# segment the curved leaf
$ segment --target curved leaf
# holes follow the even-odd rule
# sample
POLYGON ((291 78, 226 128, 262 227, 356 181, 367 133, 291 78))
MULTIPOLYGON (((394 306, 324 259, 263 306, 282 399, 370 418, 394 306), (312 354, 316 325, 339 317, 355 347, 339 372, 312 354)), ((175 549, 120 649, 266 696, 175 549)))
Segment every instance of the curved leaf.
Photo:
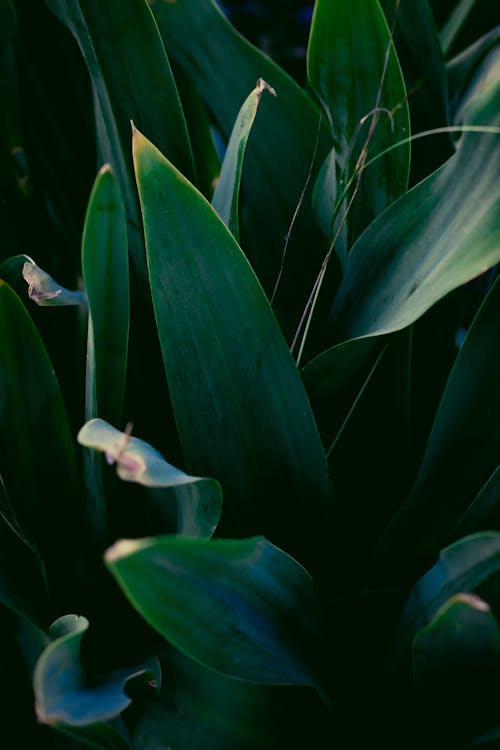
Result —
POLYGON ((500 277, 488 294, 471 326, 455 362, 439 406, 420 468, 409 496, 386 530, 380 542, 379 552, 386 568, 392 567, 391 561, 398 560, 398 571, 408 573, 405 563, 419 572, 449 539, 454 528, 467 507, 498 465, 500 450, 500 394, 498 386, 498 375, 500 371, 500 319, 498 313, 500 305, 500 277))
POLYGON ((190 74, 203 96, 223 137, 228 141, 242 103, 259 78, 265 79, 277 94, 277 99, 261 110, 250 135, 242 178, 241 223, 242 245, 266 291, 270 294, 275 287, 283 261, 283 268, 275 300, 280 322, 288 336, 294 332, 324 257, 324 239, 316 227, 310 205, 310 194, 313 183, 309 179, 310 169, 312 178, 331 146, 328 130, 310 96, 278 66, 244 39, 229 23, 213 0, 149 0, 168 51, 190 74), (298 203, 302 205, 294 222, 284 258, 285 241, 298 203), (302 201, 301 195, 309 180, 311 184, 302 201))
POLYGON ((266 89, 276 97, 276 92, 263 79, 259 79, 255 88, 247 98, 241 108, 232 131, 223 162, 221 171, 212 200, 212 205, 239 243, 239 196, 244 156, 248 140, 257 112, 263 92, 266 89))
POLYGON ((305 392, 293 361, 267 301, 249 265, 236 242, 210 205, 148 140, 136 131, 133 146, 138 186, 143 213, 151 287, 164 361, 178 429, 189 471, 218 478, 223 488, 225 520, 230 523, 230 534, 265 533, 301 559, 318 554, 318 525, 328 533, 331 497, 325 457, 305 392))
MULTIPOLYGON (((390 28, 394 28, 394 43, 403 72, 407 91, 412 134, 448 126, 450 122, 448 102, 448 91, 446 70, 443 54, 431 9, 428 0, 421 0, 417 3, 412 0, 380 0, 390 28)), ((418 139, 411 143, 411 183, 415 184, 430 174, 444 162, 454 151, 452 139, 449 133, 442 133, 429 139, 418 139)))
MULTIPOLYGON (((86 423, 79 432, 77 439, 83 446, 104 452, 107 462, 111 464, 116 462, 118 475, 122 480, 136 482, 150 488, 168 488, 172 490, 177 503, 177 530, 179 534, 189 535, 211 536, 219 521, 222 502, 222 496, 219 484, 211 479, 190 476, 166 462, 160 454, 148 443, 116 429, 101 419, 93 419, 86 423)), ((172 499, 165 496, 164 500, 168 503, 172 499)))
POLYGON ((5 282, 0 282, 0 472, 3 482, 3 488, 10 500, 16 524, 30 547, 35 546, 56 578, 64 572, 60 568, 61 556, 67 555, 67 563, 71 566, 80 542, 71 534, 71 540, 60 533, 61 524, 66 529, 78 528, 82 520, 73 448, 61 394, 55 375, 42 342, 29 316, 21 302, 5 282))
MULTIPOLYGON (((409 135, 409 119, 405 86, 398 60, 384 15, 377 0, 316 0, 308 48, 307 65, 309 82, 321 101, 330 121, 340 173, 340 184, 345 186, 369 154, 375 156, 409 135)), ((338 251, 342 262, 353 243, 367 225, 407 189, 410 150, 408 145, 389 152, 367 169, 358 183, 356 197, 347 217, 347 246, 338 251)))
POLYGON ((131 602, 148 622, 175 646, 195 660, 222 673, 248 681, 272 684, 292 684, 317 685, 311 657, 318 634, 317 612, 311 577, 297 562, 263 538, 243 540, 206 540, 166 536, 140 540, 120 540, 105 553, 106 563, 131 602))
POLYGON ((443 605, 453 596, 462 592, 475 593, 493 603, 498 600, 497 583, 500 572, 500 534, 495 532, 482 532, 465 538, 447 547, 440 553, 438 561, 415 585, 408 598, 396 630, 391 646, 390 662, 396 663, 409 648, 418 631, 429 623, 443 605))
MULTIPOLYGON (((500 193, 496 164, 500 157, 500 137, 498 133, 465 132, 459 140, 456 154, 434 173, 393 204, 366 229, 351 252, 332 312, 338 335, 342 338, 352 338, 386 333, 401 329, 413 322, 447 293, 485 271, 500 260, 500 226, 498 220, 500 193)), ((491 82, 468 103, 465 113, 465 124, 473 126, 500 127, 499 107, 500 85, 490 69, 491 82)))
POLYGON ((22 273, 24 279, 28 285, 28 295, 30 299, 40 306, 57 306, 80 305, 86 305, 86 299, 85 294, 81 291, 72 291, 60 286, 47 272, 42 269, 31 259, 26 256, 27 259, 23 266, 22 273))
POLYGON ((118 715, 131 704, 132 700, 125 691, 128 682, 139 678, 147 684, 160 682, 157 662, 132 669, 118 671, 111 674, 97 686, 87 686, 80 654, 83 636, 90 625, 85 617, 74 615, 67 615, 56 620, 49 632, 54 641, 43 651, 36 665, 33 677, 33 684, 37 717, 40 722, 51 725, 64 724, 77 727, 105 721, 118 715))

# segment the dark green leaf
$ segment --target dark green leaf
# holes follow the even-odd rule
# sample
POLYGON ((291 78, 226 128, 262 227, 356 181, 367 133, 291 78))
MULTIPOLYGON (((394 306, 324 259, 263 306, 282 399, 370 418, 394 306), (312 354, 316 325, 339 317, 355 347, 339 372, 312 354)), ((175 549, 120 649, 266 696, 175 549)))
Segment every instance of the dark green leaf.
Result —
POLYGON ((212 205, 239 243, 239 202, 240 186, 245 152, 248 140, 257 112, 263 91, 267 89, 276 97, 276 92, 263 79, 259 79, 255 88, 247 98, 241 108, 232 131, 223 162, 221 171, 212 200, 212 205))
POLYGON ((477 0, 459 0, 454 7, 442 29, 440 34, 441 42, 444 54, 447 55, 453 45, 463 26, 467 21, 468 16, 476 4, 477 0))
POLYGON ((99 416, 118 425, 121 421, 126 374, 129 322, 129 278, 125 211, 118 186, 110 166, 106 165, 101 170, 96 180, 89 200, 82 241, 82 270, 89 308, 89 335, 87 355, 86 412, 87 419, 99 416))
POLYGON ((449 598, 461 592, 476 593, 496 605, 498 598, 498 580, 500 573, 500 534, 493 532, 482 532, 465 538, 447 547, 440 553, 438 561, 418 582, 413 589, 407 601, 391 645, 390 661, 396 663, 410 646, 418 631, 427 625, 449 598))
POLYGON ((316 690, 305 687, 258 685, 227 677, 197 663, 172 649, 163 671, 170 677, 164 681, 160 694, 147 705, 134 726, 133 741, 138 750, 155 750, 164 746, 189 750, 220 750, 225 747, 234 750, 280 750, 284 747, 291 748, 308 747, 312 725, 317 736, 325 736, 328 731, 328 715, 316 690))
POLYGON ((353 408, 362 394, 367 383, 379 360, 384 343, 378 338, 366 338, 342 343, 329 349, 316 357, 302 369, 301 374, 327 451, 332 448, 339 437, 353 408))
POLYGON ((51 627, 50 634, 54 641, 44 651, 40 657, 35 668, 33 679, 36 712, 39 721, 51 725, 61 724, 79 727, 104 721, 118 715, 131 704, 131 699, 125 692, 126 686, 131 680, 140 678, 146 683, 159 682, 158 664, 153 661, 151 665, 142 665, 133 670, 119 670, 109 675, 96 686, 87 686, 80 654, 83 636, 89 625, 85 617, 74 615, 67 615, 58 619, 51 627))
POLYGON ((61 394, 49 359, 37 332, 23 305, 7 284, 0 280, 0 433, 0 473, 16 527, 28 546, 37 549, 56 578, 66 573, 60 567, 61 556, 67 555, 66 568, 74 561, 78 545, 73 533, 66 535, 60 533, 61 527, 70 530, 78 527, 82 520, 78 503, 79 495, 73 449, 61 394))
MULTIPOLYGON (((270 294, 275 287, 281 268, 285 242, 293 216, 307 182, 311 167, 313 176, 331 146, 326 126, 321 125, 319 112, 307 93, 267 57, 243 39, 228 22, 213 0, 177 0, 173 3, 162 0, 152 0, 151 5, 168 51, 189 73, 202 93, 221 133, 228 141, 241 105, 260 76, 276 90, 277 99, 261 109, 250 136, 242 178, 241 229, 244 250, 251 261, 265 290, 270 294), (315 152, 318 158, 313 166, 315 152)), ((323 238, 316 228, 310 205, 310 190, 307 190, 290 236, 284 266, 275 300, 280 322, 287 335, 293 335, 322 262, 325 251, 323 238)))
MULTIPOLYGON (((500 138, 497 132, 465 132, 461 137, 455 154, 444 165, 395 203, 373 222, 360 238, 351 252, 333 310, 338 333, 344 339, 385 333, 403 328, 414 321, 446 294, 489 268, 500 260, 498 209, 500 201, 500 184, 497 178, 496 164, 500 157, 500 138)), ((480 128, 500 125, 499 107, 500 85, 490 69, 491 82, 472 98, 464 112, 466 124, 480 128)))
POLYGON ((151 625, 175 646, 195 660, 224 674, 248 681, 272 684, 291 684, 316 685, 312 655, 318 636, 318 616, 311 577, 295 560, 261 537, 245 540, 207 540, 165 536, 148 539, 119 541, 105 553, 106 563, 132 604, 151 625))
POLYGON ((497 528, 499 524, 500 498, 500 464, 488 480, 481 489, 471 504, 467 509, 452 533, 452 538, 457 539, 476 532, 490 528, 497 528))
MULTIPOLYGON (((443 54, 428 0, 421 0, 417 3, 412 0, 380 0, 390 28, 394 28, 394 42, 404 75, 410 112, 411 132, 415 134, 435 128, 441 128, 449 125, 447 77, 443 54)), ((414 140, 411 145, 411 183, 415 184, 430 174, 446 160, 454 151, 450 133, 441 133, 430 138, 414 140)))
POLYGON ((151 288, 166 371, 179 433, 190 473, 213 477, 220 482, 224 495, 224 519, 230 523, 230 534, 264 533, 307 564, 322 549, 318 542, 318 525, 327 535, 331 493, 324 453, 302 383, 268 303, 252 271, 235 240, 210 205, 148 140, 136 131, 134 138, 134 157, 144 221, 151 288))
POLYGON ((493 48, 498 45, 500 38, 500 26, 497 26, 447 63, 448 84, 450 95, 450 107, 454 117, 468 96, 468 88, 473 84, 475 75, 480 74, 482 63, 493 48))
MULTIPOLYGON (((330 121, 340 174, 340 187, 342 191, 349 180, 354 176, 369 154, 375 156, 409 135, 409 119, 404 82, 387 23, 377 0, 370 2, 363 0, 316 0, 309 42, 307 64, 309 81, 321 101, 330 121)), ((410 150, 407 145, 387 153, 366 171, 356 186, 356 199, 348 209, 346 246, 336 242, 336 250, 343 264, 354 241, 368 224, 407 189, 410 150)), ((334 234, 344 221, 345 206, 333 228, 334 234)))
POLYGON ((49 5, 76 38, 90 73, 93 86, 101 160, 112 164, 124 195, 129 220, 139 226, 130 152, 130 123, 131 119, 153 139, 185 174, 192 177, 194 172, 191 149, 179 97, 167 57, 151 12, 144 0, 111 0, 103 4, 97 4, 91 0, 47 0, 49 5))
POLYGON ((379 552, 389 568, 398 560, 398 570, 407 575, 406 561, 412 570, 419 572, 449 539, 454 528, 463 513, 497 466, 500 453, 500 392, 498 386, 498 374, 500 370, 500 319, 498 312, 500 305, 500 277, 490 291, 479 311, 460 350, 448 381, 437 412, 422 463, 409 497, 388 527, 380 543, 379 552))

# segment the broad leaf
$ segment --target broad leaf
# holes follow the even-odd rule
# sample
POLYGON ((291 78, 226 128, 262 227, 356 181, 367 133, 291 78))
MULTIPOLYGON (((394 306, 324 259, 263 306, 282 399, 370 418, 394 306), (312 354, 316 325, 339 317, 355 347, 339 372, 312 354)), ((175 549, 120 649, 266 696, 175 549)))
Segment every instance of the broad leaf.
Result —
POLYGON ((165 536, 148 539, 119 541, 106 552, 106 563, 132 604, 150 624, 176 647, 197 661, 227 675, 248 681, 275 684, 317 685, 312 657, 318 636, 317 612, 311 577, 296 561, 261 537, 245 540, 205 540, 165 536))
MULTIPOLYGON (((500 193, 496 164, 500 157, 500 135, 496 132, 464 132, 457 145, 457 152, 443 166, 401 198, 372 223, 358 240, 349 257, 344 277, 333 307, 333 316, 339 338, 351 338, 385 333, 401 329, 413 322, 447 293, 485 271, 500 260, 500 226, 498 220, 500 193)), ((497 78, 472 98, 465 111, 465 123, 476 128, 500 126, 499 108, 500 86, 497 78)))
POLYGON ((436 555, 441 547, 449 541, 452 531, 467 507, 498 465, 500 450, 500 393, 498 387, 498 374, 500 370, 500 319, 498 313, 500 302, 500 277, 484 301, 459 352, 440 403, 421 465, 413 487, 407 500, 386 530, 379 546, 379 552, 387 569, 398 559, 398 570, 407 574, 405 563, 413 570, 421 572, 423 566, 436 555))
POLYGON ((0 471, 3 489, 8 499, 16 526, 29 547, 35 547, 43 558, 55 587, 68 575, 79 548, 79 540, 60 533, 61 526, 67 529, 78 528, 82 521, 73 448, 61 394, 49 359, 38 334, 23 305, 7 284, 0 280, 0 434, 0 471), (66 554, 65 565, 61 568, 60 561, 66 554))
POLYGON ((163 0, 151 0, 151 5, 168 51, 190 74, 201 92, 223 137, 228 141, 241 105, 260 77, 276 90, 277 99, 261 109, 251 133, 242 177, 241 224, 242 245, 267 293, 271 295, 279 280, 275 301, 280 322, 287 335, 293 335, 322 262, 325 250, 323 237, 316 227, 310 206, 310 192, 316 170, 331 146, 330 137, 311 98, 286 73, 235 31, 213 0, 178 0, 174 3, 163 0), (284 258, 285 239, 289 233, 295 211, 300 203, 301 207, 294 222, 284 258), (303 200, 301 194, 308 184, 303 200))
POLYGON ((231 678, 209 669, 186 657, 172 648, 169 658, 162 661, 166 678, 163 682, 160 694, 144 707, 133 730, 133 739, 139 750, 153 750, 165 746, 209 750, 228 748, 232 750, 278 750, 284 747, 308 747, 311 725, 317 735, 326 736, 329 730, 328 715, 317 692, 307 687, 258 685, 231 678))
POLYGON ((266 298, 240 248, 211 206, 154 146, 136 131, 134 138, 134 158, 144 221, 151 288, 164 360, 178 430, 189 470, 199 475, 213 476, 221 483, 225 499, 223 519, 229 526, 230 535, 264 533, 307 564, 322 550, 318 540, 318 526, 327 536, 331 501, 325 457, 303 385, 266 298))
POLYGON ((86 383, 86 418, 99 417, 117 423, 121 421, 126 374, 129 322, 129 278, 125 211, 118 186, 111 168, 107 164, 100 171, 93 188, 88 205, 82 241, 82 270, 89 308, 89 322, 86 383))
POLYGON ((125 481, 136 482, 150 488, 168 488, 172 495, 160 498, 167 504, 175 501, 177 511, 166 515, 175 515, 176 530, 180 534, 195 536, 211 536, 217 525, 220 516, 222 500, 220 487, 217 482, 211 479, 190 476, 166 462, 160 454, 148 443, 116 429, 101 419, 93 419, 85 424, 78 433, 78 441, 84 446, 104 452, 107 462, 111 464, 116 462, 118 476, 125 481))
MULTIPOLYGON (((370 154, 375 156, 409 135, 409 119, 404 82, 387 23, 377 0, 317 0, 309 40, 307 64, 309 82, 318 96, 329 118, 336 150, 341 191, 370 154)), ((344 213, 348 210, 346 244, 335 248, 343 263, 352 244, 366 226, 391 203, 406 191, 409 166, 409 144, 387 153, 370 167, 355 185, 356 197, 351 207, 344 206, 333 229, 334 233, 345 221, 344 213)), ((332 184, 330 191, 336 190, 332 184)))
POLYGON ((259 79, 255 88, 247 98, 239 112, 228 144, 221 171, 212 200, 212 205, 232 233, 236 240, 239 241, 239 202, 240 186, 245 152, 248 140, 257 112, 263 91, 267 89, 276 97, 276 92, 263 79, 259 79))
POLYGON ((500 534, 493 532, 484 532, 469 536, 445 548, 440 554, 437 562, 418 582, 411 591, 397 627, 391 646, 390 662, 397 663, 410 646, 418 631, 427 625, 449 598, 462 592, 476 593, 496 606, 498 599, 498 589, 497 584, 500 573, 500 534))
POLYGON ((40 722, 51 725, 63 724, 78 727, 105 721, 118 715, 133 702, 125 691, 127 684, 132 680, 140 679, 147 683, 159 684, 158 664, 154 659, 150 665, 142 665, 134 669, 113 672, 94 686, 87 685, 81 655, 82 640, 89 624, 85 616, 67 615, 56 620, 49 631, 53 641, 44 651, 37 662, 33 677, 33 684, 37 717, 40 722))
POLYGON ((496 698, 492 695, 491 686, 496 681, 500 665, 500 628, 491 608, 484 600, 475 595, 462 593, 454 596, 440 609, 431 622, 418 633, 413 644, 413 678, 425 711, 442 736, 459 738, 460 742, 465 738, 472 737, 491 727, 497 720, 498 710, 496 698))

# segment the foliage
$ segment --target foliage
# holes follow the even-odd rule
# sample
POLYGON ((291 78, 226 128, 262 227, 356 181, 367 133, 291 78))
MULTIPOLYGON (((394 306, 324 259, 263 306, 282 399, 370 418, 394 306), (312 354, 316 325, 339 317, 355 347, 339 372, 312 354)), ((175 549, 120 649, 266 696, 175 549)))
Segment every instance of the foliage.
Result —
POLYGON ((433 2, 316 0, 307 46, 307 86, 302 86, 237 32, 213 0, 0 0, 0 234, 0 647, 2 732, 20 747, 117 750, 248 750, 290 747, 485 748, 500 742, 500 713, 490 686, 499 677, 500 423, 499 371, 500 145, 499 31, 478 15, 480 3, 450 2, 436 29, 433 2))

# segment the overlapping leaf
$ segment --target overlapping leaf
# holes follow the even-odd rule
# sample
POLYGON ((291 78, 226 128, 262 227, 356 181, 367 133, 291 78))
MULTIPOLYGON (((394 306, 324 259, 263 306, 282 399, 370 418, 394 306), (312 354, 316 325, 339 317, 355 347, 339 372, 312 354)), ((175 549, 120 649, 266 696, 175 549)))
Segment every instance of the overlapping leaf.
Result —
POLYGON ((107 564, 133 605, 152 626, 179 649, 201 663, 227 675, 249 681, 270 684, 317 685, 313 655, 319 633, 316 606, 311 578, 297 562, 263 538, 240 540, 205 540, 166 536, 139 540, 120 540, 108 550, 105 557, 107 564))
POLYGON ((214 477, 221 483, 224 495, 223 523, 226 519, 231 535, 250 532, 265 533, 274 541, 281 542, 301 560, 309 560, 318 553, 318 525, 327 533, 331 499, 324 454, 301 380, 265 296, 238 245, 214 210, 183 176, 137 131, 134 136, 134 158, 144 221, 151 288, 166 371, 178 429, 189 470, 199 475, 214 477))

